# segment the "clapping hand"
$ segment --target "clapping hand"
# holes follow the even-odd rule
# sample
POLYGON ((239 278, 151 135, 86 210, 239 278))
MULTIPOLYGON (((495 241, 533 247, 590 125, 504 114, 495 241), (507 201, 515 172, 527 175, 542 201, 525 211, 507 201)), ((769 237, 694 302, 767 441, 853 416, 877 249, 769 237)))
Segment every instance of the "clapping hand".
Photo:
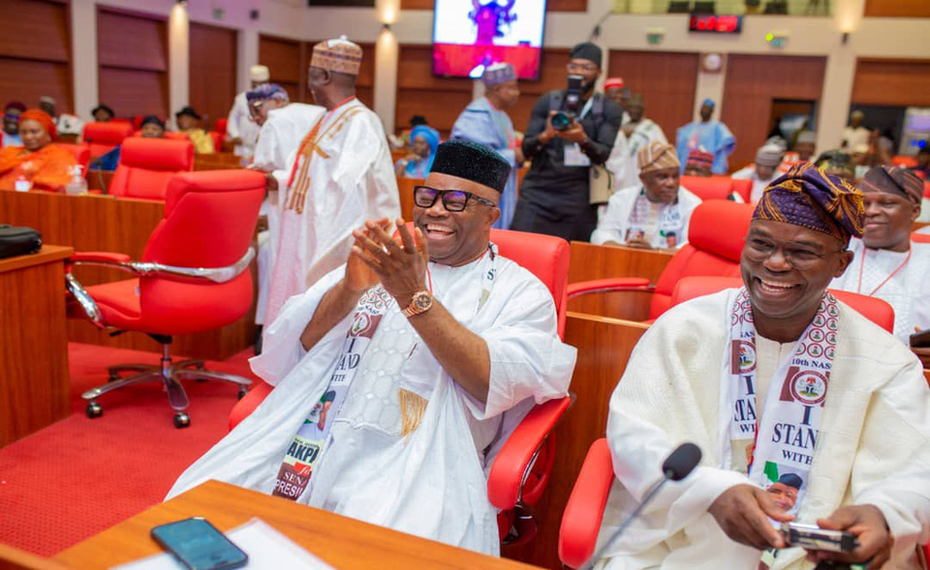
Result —
MULTIPOLYGON (((354 293, 361 293, 376 285, 379 281, 377 274, 365 263, 361 254, 355 252, 356 248, 359 244, 359 240, 356 236, 355 244, 349 257, 346 267, 346 272, 344 280, 345 287, 350 291, 354 293)), ((386 217, 379 220, 370 221, 356 231, 361 232, 367 235, 370 233, 366 224, 373 224, 386 230, 390 227, 390 222, 386 217)))
POLYGON ((401 308, 406 307, 411 301, 415 293, 426 289, 426 267, 429 259, 425 237, 417 227, 412 236, 403 219, 397 219, 396 223, 400 239, 396 242, 387 232, 387 226, 370 221, 366 223, 364 228, 353 232, 356 241, 352 249, 353 255, 363 262, 377 277, 385 288, 395 299, 401 308))

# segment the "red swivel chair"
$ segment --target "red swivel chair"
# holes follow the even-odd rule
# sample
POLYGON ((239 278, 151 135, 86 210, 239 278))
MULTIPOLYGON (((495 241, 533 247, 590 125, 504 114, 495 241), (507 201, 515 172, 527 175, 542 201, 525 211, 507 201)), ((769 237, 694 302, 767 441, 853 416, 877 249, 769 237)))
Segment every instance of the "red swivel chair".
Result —
MULTIPOLYGON (((501 511, 498 517, 500 539, 505 544, 524 544, 535 536, 537 528, 532 508, 538 501, 547 485, 554 461, 556 440, 553 429, 557 421, 571 404, 571 399, 566 397, 535 406, 511 434, 494 459, 489 473, 488 492, 491 503, 501 511)), ((559 336, 563 336, 566 313, 566 293, 570 249, 568 243, 560 238, 538 234, 491 229, 491 241, 498 246, 500 254, 516 262, 539 278, 550 289, 556 304, 559 336)), ((231 430, 255 409, 273 388, 263 381, 238 402, 230 414, 229 422, 231 430)))
POLYGON ((752 184, 749 180, 735 180, 726 176, 716 176, 706 177, 683 175, 680 179, 680 184, 703 200, 727 200, 731 194, 737 193, 745 202, 749 201, 752 184))
POLYGON ((611 278, 570 284, 568 288, 569 298, 587 294, 627 291, 648 291, 653 292, 650 309, 650 319, 655 319, 668 309, 671 303, 671 295, 676 283, 683 277, 701 275, 739 277, 739 260, 753 211, 753 206, 725 200, 710 200, 699 204, 692 214, 689 229, 689 242, 677 251, 660 276, 655 286, 651 286, 647 279, 632 277, 611 278))
POLYGON ((218 153, 222 151, 222 146, 224 135, 216 130, 208 132, 213 141, 214 147, 214 151, 218 153))
POLYGON ((109 186, 108 193, 119 197, 164 200, 169 182, 178 172, 190 172, 193 168, 193 146, 191 142, 152 138, 130 137, 123 142, 120 155, 120 160, 109 186))
POLYGON ((58 143, 54 143, 58 146, 67 150, 72 153, 76 161, 81 166, 85 179, 87 175, 90 158, 90 150, 88 145, 83 143, 76 144, 58 143))
POLYGON ((918 165, 917 160, 914 156, 904 155, 894 155, 891 159, 893 165, 897 166, 901 166, 905 168, 914 168, 918 165))
POLYGON ((83 131, 83 142, 89 145, 90 151, 90 158, 95 159, 105 154, 122 143, 124 139, 132 134, 134 128, 128 123, 112 122, 90 122, 85 124, 83 131))
POLYGON ((245 378, 203 370, 203 361, 172 362, 170 348, 173 336, 214 330, 232 323, 246 315, 252 303, 252 281, 248 267, 255 254, 250 245, 264 193, 264 174, 248 170, 217 170, 175 175, 168 186, 163 219, 151 234, 140 262, 132 261, 126 254, 97 252, 74 253, 69 262, 73 266, 88 264, 114 267, 134 274, 135 278, 83 288, 68 268, 66 283, 72 299, 69 305, 69 316, 88 318, 100 328, 146 333, 162 345, 163 353, 160 366, 132 364, 108 368, 111 382, 86 392, 81 396, 88 401, 86 412, 91 419, 100 416, 102 409, 97 399, 104 394, 123 387, 151 381, 164 382, 170 405, 176 412, 174 422, 177 427, 188 426, 190 419, 184 410, 188 407, 188 398, 179 380, 183 378, 224 380, 239 385, 240 397, 251 382, 245 378), (120 378, 119 373, 131 370, 136 375, 120 378))
POLYGON ((924 234, 916 232, 912 232, 910 237, 913 242, 922 243, 930 243, 930 234, 924 234))
MULTIPOLYGON (((606 437, 595 441, 590 447, 563 514, 558 545, 560 559, 568 568, 581 568, 594 553, 598 534, 614 476, 610 450, 606 437)), ((891 333, 894 326, 894 313, 892 307, 883 300, 845 291, 830 290, 838 299, 891 333)), ((742 286, 742 281, 738 278, 704 277, 686 277, 676 285, 673 295, 673 305, 704 295, 712 294, 727 288, 742 286)))
POLYGON ((227 130, 228 118, 222 118, 215 121, 214 130, 222 135, 222 137, 225 137, 227 130))

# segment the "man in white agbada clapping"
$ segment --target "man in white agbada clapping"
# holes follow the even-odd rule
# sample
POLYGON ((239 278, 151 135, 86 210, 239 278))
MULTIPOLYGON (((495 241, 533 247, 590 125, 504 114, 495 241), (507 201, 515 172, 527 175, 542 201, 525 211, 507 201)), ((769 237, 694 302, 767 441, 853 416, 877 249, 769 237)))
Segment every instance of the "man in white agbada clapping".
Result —
POLYGON ((682 441, 693 441, 703 449, 703 462, 685 481, 666 487, 596 566, 611 569, 812 569, 817 561, 872 562, 871 568, 919 568, 916 548, 928 540, 930 515, 930 393, 919 361, 905 345, 826 291, 832 279, 845 271, 852 260, 849 237, 862 235, 864 214, 862 194, 838 178, 828 176, 808 162, 793 167, 766 189, 755 211, 740 261, 744 287, 694 299, 666 312, 642 337, 611 399, 607 432, 616 478, 604 517, 601 537, 604 541, 660 478, 663 458, 682 441), (860 546, 846 555, 788 547, 776 527, 791 520, 855 534, 860 546))
POLYGON ((253 371, 276 388, 256 410, 178 479, 169 498, 212 477, 370 522, 482 552, 498 554, 497 516, 487 497, 485 470, 504 441, 534 404, 566 395, 576 351, 559 340, 554 302, 548 289, 532 274, 499 254, 489 239, 491 226, 500 214, 497 204, 509 176, 510 164, 489 148, 462 140, 441 144, 425 184, 416 188, 413 233, 397 220, 399 240, 391 239, 389 220, 370 221, 352 233, 355 241, 347 264, 328 274, 304 294, 291 298, 266 332, 263 354, 251 360, 253 371))

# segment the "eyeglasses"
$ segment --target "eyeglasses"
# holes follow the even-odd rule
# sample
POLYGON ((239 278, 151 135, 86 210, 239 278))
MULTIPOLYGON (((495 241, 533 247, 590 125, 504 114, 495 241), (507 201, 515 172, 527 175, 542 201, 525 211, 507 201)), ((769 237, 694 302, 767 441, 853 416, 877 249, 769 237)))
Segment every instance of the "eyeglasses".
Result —
POLYGON ((569 63, 566 65, 566 69, 568 72, 583 71, 590 72, 597 71, 598 67, 593 64, 585 64, 569 63))
POLYGON ((490 207, 498 207, 495 203, 480 197, 470 192, 458 190, 440 190, 425 186, 414 186, 414 201, 417 206, 423 208, 429 208, 433 206, 437 198, 441 197, 443 205, 448 212, 459 212, 465 209, 470 199, 490 207))
POLYGON ((780 250, 783 257, 791 266, 797 269, 807 269, 819 261, 825 259, 828 255, 845 252, 846 248, 822 254, 806 248, 793 246, 789 247, 782 244, 778 244, 770 240, 759 238, 749 238, 746 245, 745 254, 754 262, 764 262, 780 250))

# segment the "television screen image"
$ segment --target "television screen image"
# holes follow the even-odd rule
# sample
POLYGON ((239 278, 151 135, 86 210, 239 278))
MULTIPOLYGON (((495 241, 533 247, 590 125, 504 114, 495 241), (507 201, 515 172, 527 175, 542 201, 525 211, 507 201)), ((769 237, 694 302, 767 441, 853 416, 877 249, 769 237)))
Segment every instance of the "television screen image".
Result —
POLYGON ((520 79, 538 79, 539 75, 546 10, 546 0, 435 0, 433 43, 433 73, 438 76, 479 78, 487 66, 499 62, 506 62, 513 65, 520 79))

